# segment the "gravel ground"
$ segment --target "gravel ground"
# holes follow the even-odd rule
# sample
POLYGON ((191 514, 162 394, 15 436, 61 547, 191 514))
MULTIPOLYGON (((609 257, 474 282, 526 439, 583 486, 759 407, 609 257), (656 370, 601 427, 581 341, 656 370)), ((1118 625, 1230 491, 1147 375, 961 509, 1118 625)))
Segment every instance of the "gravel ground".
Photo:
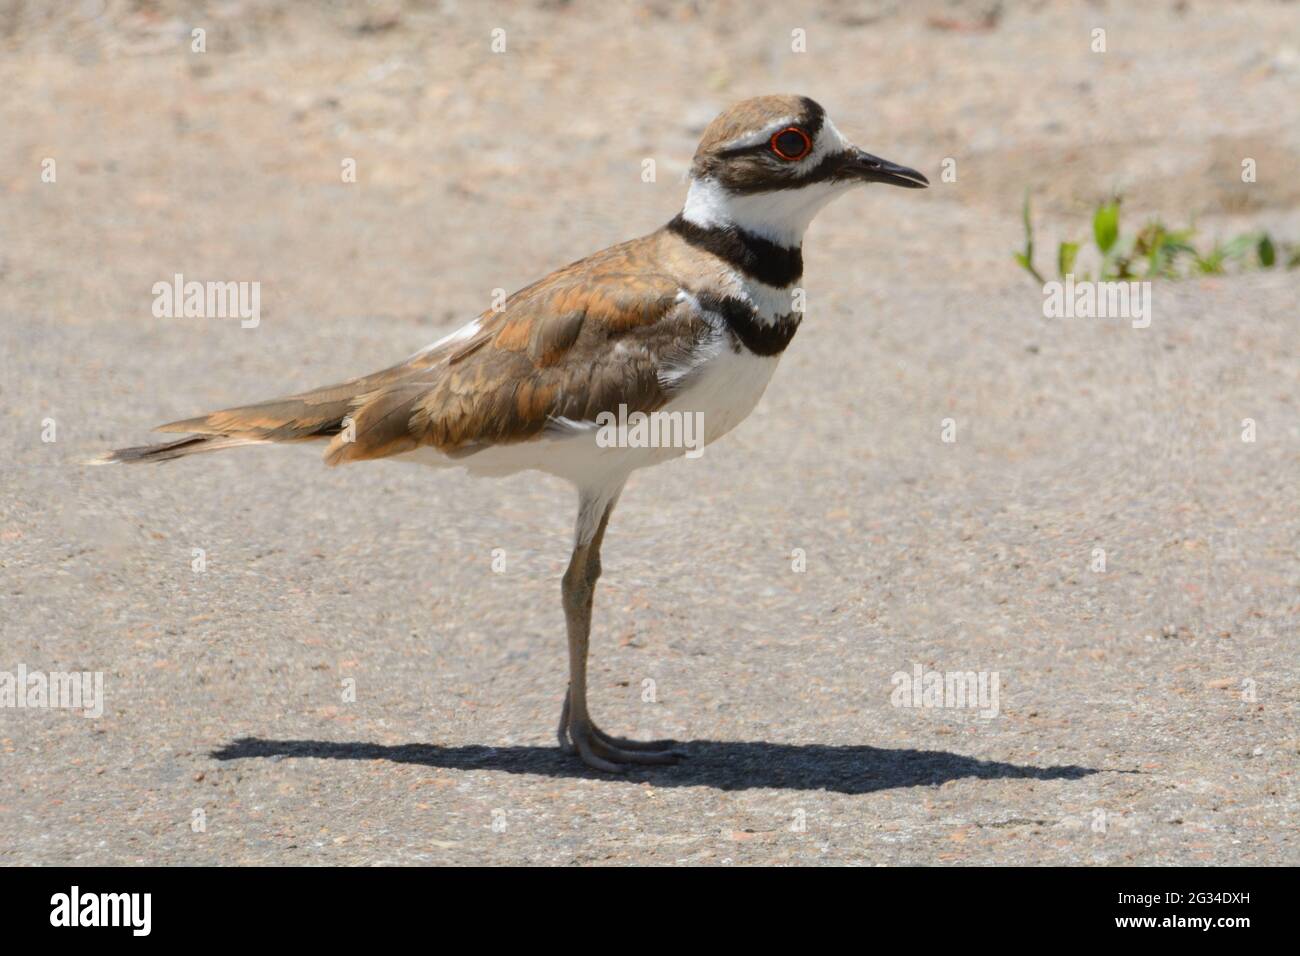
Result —
POLYGON ((0 862, 9 864, 766 863, 1298 864, 1300 446, 1297 276, 1278 270, 1157 284, 1149 329, 1110 319, 1044 319, 1041 290, 1013 264, 1023 190, 1034 192, 1043 250, 1084 233, 1092 204, 1120 189, 1128 225, 1150 213, 1221 236, 1260 226, 1300 240, 1300 4, 1015 4, 879 3, 808 6, 545 3, 523 5, 89 4, 71 15, 0 1, 0 432, 6 444, 0 511, 0 670, 103 672, 104 715, 0 707, 0 862), (704 456, 635 475, 609 530, 593 635, 592 709, 608 731, 686 740, 685 763, 612 780, 558 754, 553 737, 566 668, 559 591, 574 503, 566 486, 530 475, 489 483, 387 462, 326 470, 313 449, 254 448, 146 469, 84 469, 83 459, 146 438, 154 423, 324 383, 391 364, 547 270, 669 219, 699 130, 727 102, 770 90, 812 94, 861 146, 931 174, 930 191, 863 190, 824 213, 805 242, 809 316, 754 416, 704 456), (175 275, 261 282, 262 321, 153 318, 152 284, 175 275), (895 705, 895 675, 914 671, 997 675, 997 712, 895 705), (207 53, 189 52, 191 27, 205 27, 207 53), (1257 159, 1258 182, 1240 182, 1241 158, 1257 159), (1107 29, 1107 53, 1089 52, 1093 28, 1107 29), (343 159, 357 160, 358 182, 340 182, 343 159))

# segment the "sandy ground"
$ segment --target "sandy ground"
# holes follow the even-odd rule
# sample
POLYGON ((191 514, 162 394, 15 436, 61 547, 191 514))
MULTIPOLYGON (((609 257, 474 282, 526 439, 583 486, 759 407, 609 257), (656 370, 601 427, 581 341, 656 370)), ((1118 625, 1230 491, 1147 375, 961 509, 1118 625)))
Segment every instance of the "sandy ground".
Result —
POLYGON ((67 13, 0 1, 0 483, 0 670, 103 672, 104 716, 0 707, 0 862, 9 864, 758 863, 1298 864, 1300 451, 1297 272, 1265 272, 1157 285, 1150 328, 1112 319, 1045 320, 1041 292, 1013 263, 1023 189, 1034 192, 1044 251, 1060 236, 1084 237, 1091 204, 1120 189, 1128 224, 1145 213, 1198 223, 1205 238, 1263 226, 1300 240, 1300 6, 1294 3, 1006 4, 991 22, 980 4, 484 4, 88 3, 67 13), (609 531, 593 641, 592 708, 609 731, 686 740, 685 763, 616 780, 586 770, 552 745, 566 668, 559 591, 574 503, 567 487, 532 475, 488 483, 388 462, 326 470, 311 449, 255 448, 148 469, 84 469, 82 459, 145 439, 154 423, 337 380, 393 363, 550 268, 663 223, 680 207, 683 173, 703 124, 731 100, 772 90, 812 94, 864 148, 928 172, 932 190, 864 190, 823 213, 805 242, 809 316, 752 420, 700 457, 635 476, 609 531), (262 321, 153 318, 151 285, 175 275, 262 283, 262 321), (894 675, 914 668, 998 674, 998 714, 891 704, 894 675), (1242 158, 1258 160, 1258 182, 1240 182, 1242 158), (1107 53, 1089 51, 1095 27, 1107 29, 1107 53), (194 26, 206 29, 206 53, 189 51, 194 26), (956 160, 956 182, 938 181, 944 158, 956 160))

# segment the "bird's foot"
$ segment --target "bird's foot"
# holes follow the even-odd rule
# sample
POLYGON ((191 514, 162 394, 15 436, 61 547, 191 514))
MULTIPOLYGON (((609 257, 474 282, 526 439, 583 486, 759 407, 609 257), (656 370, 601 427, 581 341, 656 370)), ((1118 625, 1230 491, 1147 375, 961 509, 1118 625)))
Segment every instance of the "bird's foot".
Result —
POLYGON ((589 766, 610 773, 624 773, 633 765, 661 765, 674 764, 687 755, 672 748, 675 742, 670 740, 636 741, 607 735, 593 724, 573 722, 560 729, 560 748, 567 754, 577 754, 589 766))

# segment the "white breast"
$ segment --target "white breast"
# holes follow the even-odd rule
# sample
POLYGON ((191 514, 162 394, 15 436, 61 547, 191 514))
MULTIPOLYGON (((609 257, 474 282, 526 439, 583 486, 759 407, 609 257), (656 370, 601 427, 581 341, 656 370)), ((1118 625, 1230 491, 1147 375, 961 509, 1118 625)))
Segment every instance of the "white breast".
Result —
POLYGON ((703 416, 706 444, 717 440, 734 428, 751 413, 761 398, 779 362, 779 356, 757 356, 745 349, 736 352, 729 342, 712 357, 698 367, 687 385, 665 407, 666 411, 700 412, 703 416))

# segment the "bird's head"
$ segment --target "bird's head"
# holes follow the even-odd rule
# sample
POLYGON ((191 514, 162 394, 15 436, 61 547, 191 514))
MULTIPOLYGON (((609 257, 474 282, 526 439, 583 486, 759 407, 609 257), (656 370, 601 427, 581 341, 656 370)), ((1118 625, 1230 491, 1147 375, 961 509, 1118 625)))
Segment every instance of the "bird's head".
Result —
POLYGON ((785 246, 798 246, 811 219, 831 200, 854 186, 866 183, 884 183, 911 188, 924 188, 929 182, 919 171, 878 158, 852 145, 835 127, 819 104, 803 96, 762 96, 739 102, 715 118, 706 129, 692 161, 690 187, 683 211, 684 219, 702 227, 734 226, 785 246))

